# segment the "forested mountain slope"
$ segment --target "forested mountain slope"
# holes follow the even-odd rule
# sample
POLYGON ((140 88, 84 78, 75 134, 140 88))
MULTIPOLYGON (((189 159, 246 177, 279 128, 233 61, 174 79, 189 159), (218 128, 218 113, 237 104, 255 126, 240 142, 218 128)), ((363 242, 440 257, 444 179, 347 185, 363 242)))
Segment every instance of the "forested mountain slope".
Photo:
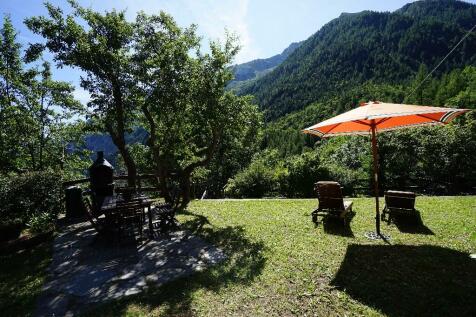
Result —
POLYGON ((235 65, 231 67, 231 69, 234 75, 234 79, 228 84, 228 88, 238 89, 242 88, 244 84, 248 84, 251 80, 257 79, 269 72, 279 65, 297 48, 303 43, 301 42, 292 43, 281 53, 268 58, 262 59, 257 59, 244 63, 235 65))
MULTIPOLYGON (((322 101, 358 86, 370 80, 380 83, 399 84, 405 83, 414 77, 421 65, 425 65, 429 69, 433 68, 466 33, 476 21, 476 6, 471 4, 458 1, 439 0, 435 1, 421 1, 409 4, 394 12, 374 12, 368 11, 352 14, 344 14, 325 25, 299 47, 281 64, 272 71, 239 91, 240 94, 253 94, 257 102, 266 113, 266 120, 272 121, 288 113, 299 110, 312 103, 322 101)), ((476 35, 474 31, 441 66, 435 74, 447 73, 453 69, 476 64, 476 35)))

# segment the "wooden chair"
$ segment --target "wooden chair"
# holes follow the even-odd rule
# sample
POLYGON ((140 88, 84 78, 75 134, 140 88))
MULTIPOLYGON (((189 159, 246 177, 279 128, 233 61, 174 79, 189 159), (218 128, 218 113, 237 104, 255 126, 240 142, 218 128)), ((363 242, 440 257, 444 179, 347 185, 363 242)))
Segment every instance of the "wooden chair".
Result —
POLYGON ((382 221, 388 216, 387 222, 390 223, 396 214, 403 214, 412 215, 416 214, 415 204, 416 196, 415 192, 395 191, 390 190, 385 192, 385 206, 381 216, 382 221))
POLYGON ((87 218, 93 227, 99 234, 109 236, 110 236, 118 231, 114 229, 116 228, 113 223, 111 223, 110 219, 103 218, 99 218, 95 217, 93 213, 94 211, 92 204, 89 198, 87 197, 83 197, 84 211, 87 217, 87 218))
POLYGON ((118 227, 122 235, 129 235, 131 232, 134 236, 137 228, 137 231, 142 239, 143 233, 143 225, 145 221, 145 215, 144 208, 139 201, 135 200, 130 201, 118 202, 116 208, 110 212, 108 216, 114 219, 118 219, 118 227))
POLYGON ((346 216, 352 212, 352 201, 344 201, 340 184, 336 182, 330 181, 320 181, 315 184, 315 190, 317 191, 318 199, 319 204, 317 209, 312 212, 312 218, 313 222, 318 223, 318 215, 327 216, 334 216, 339 218, 343 220, 344 224, 346 223, 346 216))
POLYGON ((174 230, 178 228, 178 223, 175 217, 175 212, 171 205, 167 203, 157 204, 153 209, 157 219, 154 225, 161 233, 165 233, 171 230, 174 230))

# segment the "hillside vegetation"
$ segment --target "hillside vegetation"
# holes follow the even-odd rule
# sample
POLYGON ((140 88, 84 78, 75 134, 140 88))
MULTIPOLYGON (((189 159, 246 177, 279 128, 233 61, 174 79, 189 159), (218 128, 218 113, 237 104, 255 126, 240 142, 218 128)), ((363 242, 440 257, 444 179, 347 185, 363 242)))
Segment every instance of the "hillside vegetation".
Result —
MULTIPOLYGON (((457 1, 420 1, 407 5, 392 13, 365 12, 341 15, 308 39, 277 68, 240 93, 252 93, 264 112, 267 122, 262 134, 261 151, 255 155, 250 165, 228 181, 225 193, 235 197, 258 197, 267 196, 310 197, 315 181, 332 179, 340 182, 348 194, 370 194, 371 179, 370 142, 366 137, 344 137, 333 139, 323 139, 303 134, 302 129, 358 106, 361 101, 378 100, 385 102, 404 103, 476 109, 476 37, 473 31, 430 77, 426 77, 430 72, 474 24, 476 13, 474 5, 457 1)), ((379 136, 381 189, 410 189, 430 194, 469 193, 476 189, 476 168, 473 158, 476 147, 476 123, 473 111, 445 127, 420 128, 385 133, 379 136)))
MULTIPOLYGON (((422 1, 410 4, 392 13, 366 11, 353 14, 344 14, 325 25, 298 48, 278 67, 249 86, 243 88, 239 93, 254 95, 258 104, 265 111, 267 120, 274 120, 288 113, 302 109, 313 102, 324 101, 371 80, 380 83, 399 84, 406 83, 412 79, 422 64, 431 69, 440 61, 473 25, 476 20, 476 6, 465 2, 441 0, 437 1, 422 1)), ((476 34, 473 32, 436 72, 437 75, 468 65, 474 65, 476 61, 476 34)))
POLYGON ((234 79, 228 83, 228 88, 231 89, 238 90, 243 89, 244 85, 250 85, 254 80, 259 78, 263 76, 271 71, 276 67, 282 63, 292 52, 302 44, 302 42, 296 42, 292 43, 281 53, 268 58, 262 59, 256 59, 249 62, 244 63, 235 65, 231 67, 231 71, 232 71, 234 75, 234 79))

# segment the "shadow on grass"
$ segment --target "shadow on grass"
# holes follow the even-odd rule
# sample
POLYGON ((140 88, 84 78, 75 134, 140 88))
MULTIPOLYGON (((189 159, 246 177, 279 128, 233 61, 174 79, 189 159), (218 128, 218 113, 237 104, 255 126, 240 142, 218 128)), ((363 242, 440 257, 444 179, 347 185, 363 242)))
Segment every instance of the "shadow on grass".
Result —
POLYGON ((364 304, 374 308, 389 316, 476 316, 476 302, 474 297, 476 293, 476 261, 470 258, 467 254, 447 248, 427 245, 417 246, 410 246, 356 245, 349 245, 343 262, 331 284, 348 294, 353 298, 364 304))
POLYGON ((33 248, 20 251, 10 255, 0 256, 0 315, 5 316, 26 316, 30 315, 34 309, 37 297, 41 291, 42 282, 51 259, 51 241, 47 241, 33 248))
POLYGON ((434 235, 433 231, 426 226, 423 222, 420 212, 418 210, 413 214, 409 214, 395 215, 393 221, 401 233, 406 233, 417 234, 430 235, 434 235))
POLYGON ((200 289, 217 292, 224 286, 237 284, 246 285, 250 283, 261 274, 266 260, 263 256, 264 244, 260 242, 253 242, 246 238, 244 229, 240 226, 220 228, 213 227, 206 217, 186 210, 180 213, 193 218, 181 224, 181 228, 208 241, 223 250, 227 257, 224 261, 201 272, 175 280, 158 287, 152 287, 144 293, 109 303, 87 313, 87 315, 96 316, 108 315, 113 316, 124 315, 130 305, 136 305, 151 310, 157 309, 159 313, 167 316, 172 315, 187 316, 196 314, 191 309, 194 292, 200 289))
POLYGON ((352 212, 347 218, 345 225, 342 219, 335 217, 329 216, 325 216, 322 220, 324 231, 328 234, 336 235, 346 237, 354 237, 354 235, 350 225, 352 220, 356 213, 352 212))

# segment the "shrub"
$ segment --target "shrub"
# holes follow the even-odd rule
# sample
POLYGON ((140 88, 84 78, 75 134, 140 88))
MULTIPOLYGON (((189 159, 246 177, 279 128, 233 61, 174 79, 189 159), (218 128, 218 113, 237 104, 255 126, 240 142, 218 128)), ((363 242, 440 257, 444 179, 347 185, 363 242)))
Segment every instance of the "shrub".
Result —
POLYGON ((34 217, 45 214, 49 215, 52 219, 56 219, 56 217, 63 209, 63 199, 62 178, 61 174, 53 171, 43 171, 41 172, 30 172, 18 175, 13 175, 3 178, 0 188, 0 222, 6 222, 15 219, 20 219, 24 225, 34 217))
POLYGON ((369 138, 358 136, 348 137, 338 137, 327 140, 322 145, 317 151, 324 169, 328 171, 328 180, 338 181, 344 188, 344 193, 348 195, 353 193, 356 187, 365 187, 370 188, 371 164, 370 142, 369 138))
POLYGON ((40 233, 47 232, 53 229, 54 229, 55 219, 52 214, 51 214, 45 212, 38 214, 34 214, 30 219, 27 224, 29 228, 31 233, 40 233))
POLYGON ((312 151, 288 158, 286 162, 286 166, 288 170, 287 185, 287 197, 311 197, 315 196, 314 189, 314 185, 317 181, 329 179, 329 173, 326 168, 320 165, 320 160, 317 151, 312 151))
POLYGON ((237 174, 229 180, 225 188, 225 195, 231 197, 242 198, 246 197, 251 198, 260 198, 266 196, 276 196, 283 195, 286 190, 288 172, 283 163, 277 157, 277 152, 273 151, 266 151, 255 156, 255 157, 247 168, 237 174))

